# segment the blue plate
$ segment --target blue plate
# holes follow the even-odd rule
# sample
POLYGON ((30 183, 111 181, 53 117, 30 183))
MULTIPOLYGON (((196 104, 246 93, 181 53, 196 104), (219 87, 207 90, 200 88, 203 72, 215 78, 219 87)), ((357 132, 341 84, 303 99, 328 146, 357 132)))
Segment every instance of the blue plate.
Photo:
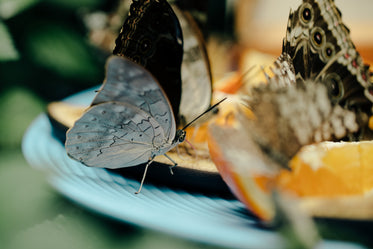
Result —
MULTIPOLYGON (((46 173, 49 183, 63 195, 86 208, 121 221, 149 228, 196 241, 232 248, 259 248, 267 249, 274 248, 285 248, 285 242, 281 236, 274 231, 258 228, 255 218, 249 215, 243 204, 236 200, 221 198, 155 185, 145 184, 141 193, 137 195, 133 193, 139 188, 139 181, 128 179, 111 171, 100 168, 93 168, 87 167, 69 158, 62 143, 52 135, 52 127, 45 113, 35 119, 24 136, 22 147, 25 158, 31 166, 46 173)), ((77 104, 88 105, 95 94, 94 88, 66 99, 66 101, 77 104)), ((362 248, 354 245, 340 242, 322 241, 318 248, 362 248)))

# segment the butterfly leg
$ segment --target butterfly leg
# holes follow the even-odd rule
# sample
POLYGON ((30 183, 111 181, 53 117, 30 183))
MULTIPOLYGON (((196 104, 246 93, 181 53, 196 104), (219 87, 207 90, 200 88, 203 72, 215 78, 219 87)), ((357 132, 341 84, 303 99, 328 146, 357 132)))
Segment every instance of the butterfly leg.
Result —
POLYGON ((144 173, 141 181, 140 186, 138 190, 138 191, 135 192, 135 194, 139 194, 142 188, 147 172, 149 165, 153 162, 154 158, 154 157, 155 156, 151 157, 145 167, 144 173))
POLYGON ((168 168, 170 168, 170 172, 173 176, 173 170, 172 169, 177 166, 177 163, 171 158, 166 154, 163 155, 170 160, 174 165, 173 165, 168 168))

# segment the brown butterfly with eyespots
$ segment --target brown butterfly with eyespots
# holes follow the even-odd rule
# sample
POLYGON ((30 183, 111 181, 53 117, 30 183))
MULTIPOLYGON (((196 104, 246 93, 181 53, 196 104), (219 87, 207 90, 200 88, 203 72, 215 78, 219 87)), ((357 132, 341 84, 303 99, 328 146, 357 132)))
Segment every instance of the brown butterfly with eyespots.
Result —
POLYGON ((350 37, 349 30, 342 21, 341 13, 332 0, 304 0, 297 10, 290 12, 287 26, 286 35, 283 41, 283 52, 289 55, 293 63, 297 80, 309 80, 321 82, 326 86, 332 102, 338 104, 342 107, 352 111, 356 114, 356 118, 359 125, 359 131, 345 139, 352 140, 372 139, 373 135, 372 131, 368 127, 368 120, 372 113, 373 91, 373 85, 370 78, 369 66, 364 64, 363 61, 350 37))

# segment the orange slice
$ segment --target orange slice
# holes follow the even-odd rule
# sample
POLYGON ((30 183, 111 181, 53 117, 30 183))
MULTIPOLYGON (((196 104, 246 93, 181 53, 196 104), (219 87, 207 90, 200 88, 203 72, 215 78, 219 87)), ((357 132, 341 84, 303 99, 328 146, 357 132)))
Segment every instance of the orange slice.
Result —
MULTIPOLYGON (((277 172, 276 168, 270 168, 271 162, 265 157, 261 157, 262 153, 258 147, 249 140, 244 138, 244 133, 242 128, 235 118, 235 113, 231 111, 225 118, 221 118, 209 126, 207 139, 211 158, 215 164, 223 179, 228 185, 235 196, 249 208, 249 210, 263 220, 270 220, 275 216, 274 207, 271 196, 271 192, 277 172), (247 149, 252 153, 246 153, 247 149)), ((224 108, 233 110, 229 107, 224 108)))
POLYGON ((326 142, 304 147, 290 162, 291 171, 282 171, 279 175, 277 184, 280 188, 285 189, 294 193, 298 196, 335 197, 358 195, 363 195, 369 192, 373 189, 373 142, 359 142, 339 143, 326 142))

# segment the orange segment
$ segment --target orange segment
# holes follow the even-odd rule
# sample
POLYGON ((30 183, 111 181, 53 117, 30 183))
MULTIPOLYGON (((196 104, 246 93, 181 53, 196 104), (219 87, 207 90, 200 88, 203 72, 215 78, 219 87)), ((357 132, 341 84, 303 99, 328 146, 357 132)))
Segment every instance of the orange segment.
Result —
POLYGON ((203 123, 203 124, 195 126, 191 126, 186 129, 186 140, 193 144, 197 143, 198 144, 205 143, 207 140, 207 129, 208 123, 203 123))
POLYGON ((239 157, 239 154, 235 154, 229 149, 234 141, 240 141, 235 138, 241 134, 231 126, 226 126, 222 129, 223 125, 212 125, 209 130, 208 137, 208 142, 210 154, 212 160, 218 168, 219 172, 224 180, 230 188, 234 195, 250 209, 255 215, 264 220, 271 220, 274 216, 274 208, 270 194, 274 180, 274 174, 268 174, 268 171, 264 169, 261 172, 254 168, 250 168, 250 160, 246 160, 248 168, 241 167, 237 162, 242 161, 239 157), (225 141, 224 145, 220 144, 224 139, 225 141))
MULTIPOLYGON (((226 102, 222 107, 219 117, 208 128, 208 134, 207 138, 210 156, 222 177, 236 197, 248 207, 250 211, 263 220, 271 220, 275 214, 273 201, 271 197, 271 193, 274 185, 277 172, 277 168, 265 167, 266 165, 271 166, 271 162, 263 156, 259 148, 250 140, 245 138, 245 133, 244 129, 237 121, 237 110, 236 105, 232 102, 226 102)), ((252 112, 241 112, 249 118, 252 118, 252 112)), ((249 110, 245 107, 244 111, 249 110)))
POLYGON ((365 194, 369 194, 369 192, 372 192, 373 186, 373 142, 369 141, 364 141, 366 142, 359 142, 360 161, 362 169, 362 187, 365 194))
POLYGON ((360 162, 359 147, 357 143, 322 143, 316 145, 306 146, 291 160, 290 165, 291 171, 282 171, 279 176, 278 181, 278 186, 282 189, 290 190, 300 196, 327 196, 329 197, 340 196, 362 194, 363 190, 362 181, 362 168, 360 162))
POLYGON ((283 189, 290 190, 300 196, 318 196, 331 197, 357 195, 363 195, 367 192, 372 190, 373 186, 373 142, 367 142, 335 143, 327 142, 304 147, 290 162, 291 172, 282 171, 279 176, 278 185, 283 189))

